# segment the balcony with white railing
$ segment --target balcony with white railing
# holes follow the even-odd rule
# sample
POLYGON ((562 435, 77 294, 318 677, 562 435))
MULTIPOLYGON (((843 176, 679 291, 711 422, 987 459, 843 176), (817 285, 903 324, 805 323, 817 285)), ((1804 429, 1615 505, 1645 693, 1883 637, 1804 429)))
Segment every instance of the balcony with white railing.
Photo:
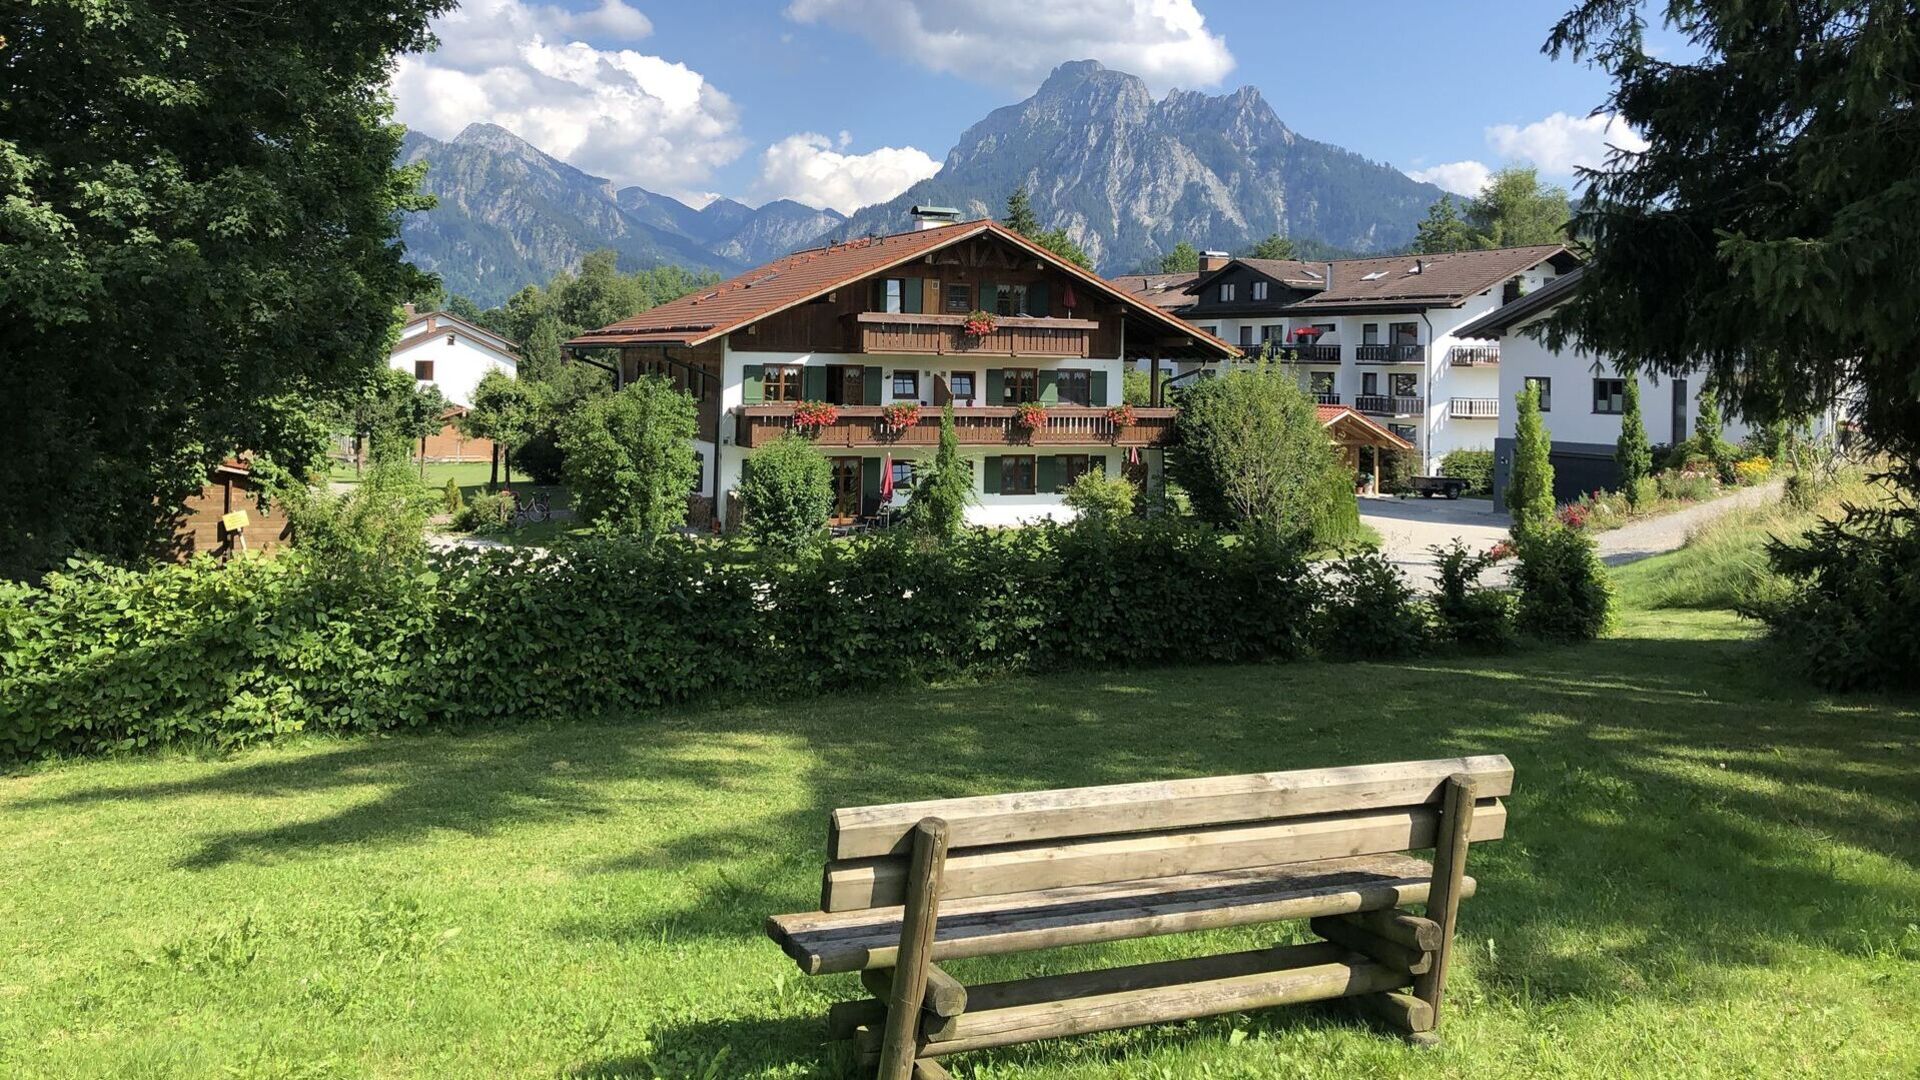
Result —
POLYGON ((1496 420, 1499 416, 1499 398, 1465 397, 1452 397, 1450 401, 1449 416, 1455 419, 1484 420, 1496 420))
POLYGON ((1494 366, 1499 363, 1499 345, 1488 346, 1453 346, 1449 352, 1450 364, 1455 367, 1471 367, 1494 366))
POLYGON ((1313 395, 1317 404, 1324 405, 1341 405, 1341 397, 1338 393, 1332 392, 1314 392, 1313 395))

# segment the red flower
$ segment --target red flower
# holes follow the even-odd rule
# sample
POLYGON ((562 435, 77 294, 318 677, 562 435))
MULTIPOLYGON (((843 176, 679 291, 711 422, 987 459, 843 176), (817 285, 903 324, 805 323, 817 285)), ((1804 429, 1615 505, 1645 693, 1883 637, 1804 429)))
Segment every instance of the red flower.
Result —
POLYGON ((839 417, 837 407, 830 403, 809 401, 796 405, 793 416, 794 426, 799 430, 817 431, 836 423, 839 417))
POLYGON ((1046 405, 1036 402, 1027 402, 1019 406, 1015 418, 1017 425, 1030 431, 1039 429, 1047 424, 1046 405))

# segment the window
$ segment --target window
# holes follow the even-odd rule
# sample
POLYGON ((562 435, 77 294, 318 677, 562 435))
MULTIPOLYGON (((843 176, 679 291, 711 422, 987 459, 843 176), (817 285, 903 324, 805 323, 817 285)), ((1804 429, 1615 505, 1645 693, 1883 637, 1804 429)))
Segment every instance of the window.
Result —
POLYGON ((947 284, 945 288, 945 310, 950 313, 967 313, 973 310, 972 286, 965 284, 947 284))
POLYGON ((996 313, 1005 316, 1016 316, 1024 314, 1026 307, 1026 299, 1027 289, 1025 285, 1009 285, 1004 284, 996 286, 996 313))
POLYGON ((1392 397, 1413 397, 1418 395, 1417 376, 1410 373, 1404 374, 1397 373, 1389 375, 1389 392, 1392 397))
POLYGON ((1219 300, 1223 303, 1232 302, 1235 298, 1236 287, 1234 283, 1228 282, 1219 284, 1219 300))
POLYGON ((948 381, 950 398, 961 401, 970 401, 976 397, 975 380, 975 372, 951 372, 948 381))
POLYGON ((446 338, 446 344, 449 346, 453 346, 456 342, 456 335, 452 333, 449 333, 446 338))
POLYGON ((889 313, 904 313, 905 280, 896 278, 887 278, 880 282, 880 301, 879 310, 889 313))
POLYGON ((1624 379, 1595 379, 1593 383, 1594 397, 1593 412, 1597 414, 1621 414, 1624 410, 1624 379))
POLYGON ((1028 368, 1024 369, 1004 369, 1003 374, 1003 389, 1002 404, 1011 405, 1021 404, 1038 400, 1038 386, 1037 369, 1028 368))
POLYGON ((1416 322, 1396 322, 1389 325, 1390 340, 1392 344, 1401 345, 1401 344, 1412 345, 1418 343, 1418 327, 1416 322))
POLYGON ((1402 424, 1389 424, 1388 428, 1392 433, 1409 442, 1415 442, 1417 438, 1416 428, 1412 425, 1402 424))
POLYGON ((918 371, 897 369, 892 374, 892 396, 897 399, 917 399, 919 395, 918 386, 918 371))
POLYGON ((1057 372, 1055 376, 1059 403, 1086 406, 1091 406, 1090 371, 1085 369, 1064 369, 1057 372))
POLYGON ((910 491, 915 482, 915 463, 907 460, 893 460, 891 470, 894 489, 897 495, 910 491))
POLYGON ((763 371, 763 399, 768 402, 799 402, 802 398, 802 368, 796 365, 768 365, 763 371))
POLYGON ((434 361, 428 360, 419 360, 414 362, 414 374, 417 381, 432 381, 434 377, 434 361))
POLYGON ((1216 325, 1199 326, 1204 333, 1217 338, 1219 335, 1219 327, 1216 325))
POLYGON ((1538 393, 1540 412, 1551 412, 1551 377, 1525 377, 1524 384, 1536 388, 1538 393))
POLYGON ((1250 298, 1255 301, 1265 301, 1268 297, 1268 283, 1265 281, 1254 281, 1250 287, 1250 298))
POLYGON ((1333 335, 1336 330, 1336 324, 1313 324, 1314 328, 1321 332, 1322 336, 1333 335))
POLYGON ((1239 331, 1239 344, 1244 347, 1249 347, 1253 345, 1253 327, 1249 325, 1242 325, 1239 331))
MULTIPOLYGON (((1062 491, 1078 478, 1093 469, 1093 460, 1086 454, 1060 455, 1056 459, 1058 471, 1058 485, 1062 491)), ((1106 461, 1102 458, 1098 460, 1102 472, 1106 461)))
POLYGON ((1361 393, 1367 395, 1374 396, 1379 394, 1378 373, 1374 372, 1364 372, 1362 376, 1362 386, 1361 393))
POLYGON ((1005 495, 1030 495, 1036 492, 1036 457, 1029 455, 1017 455, 1001 457, 1000 494, 1005 495))
POLYGON ((1362 329, 1362 344, 1371 345, 1380 344, 1379 323, 1364 323, 1362 329))
POLYGON ((1260 327, 1260 339, 1263 344, 1282 337, 1283 326, 1274 324, 1265 324, 1260 327))
POLYGON ((1316 395, 1332 395, 1335 391, 1335 373, 1317 371, 1309 373, 1309 391, 1316 395))

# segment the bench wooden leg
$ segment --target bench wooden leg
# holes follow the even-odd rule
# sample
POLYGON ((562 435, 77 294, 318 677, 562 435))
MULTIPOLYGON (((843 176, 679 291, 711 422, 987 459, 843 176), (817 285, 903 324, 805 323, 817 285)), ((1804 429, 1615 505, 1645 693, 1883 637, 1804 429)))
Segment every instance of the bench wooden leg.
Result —
POLYGON ((920 1038, 919 1027, 938 915, 938 902, 948 842, 948 824, 939 818, 927 818, 915 827, 898 957, 892 973, 891 991, 877 1075, 878 1080, 912 1080, 920 1038))
POLYGON ((1435 852, 1434 869, 1427 904, 1427 918, 1439 925, 1439 939, 1427 971, 1416 976, 1412 993, 1431 1009, 1432 1030, 1437 1031, 1441 1018, 1442 995, 1457 925, 1460 898, 1475 804, 1475 783, 1469 775, 1456 774, 1446 781, 1435 852))

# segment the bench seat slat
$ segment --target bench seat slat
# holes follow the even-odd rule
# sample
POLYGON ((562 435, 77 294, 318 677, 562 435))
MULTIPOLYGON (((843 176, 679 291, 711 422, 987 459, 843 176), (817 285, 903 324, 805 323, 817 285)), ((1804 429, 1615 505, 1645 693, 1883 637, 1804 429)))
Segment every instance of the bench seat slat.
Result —
POLYGON ((906 854, 911 829, 925 817, 937 817, 949 823, 951 848, 1173 829, 1309 815, 1373 810, 1436 803, 1440 787, 1451 774, 1471 775, 1481 799, 1510 795, 1514 768, 1504 755, 1482 755, 1421 761, 1132 783, 835 809, 829 821, 828 860, 842 860, 906 854))
MULTIPOLYGON (((1174 831, 1038 842, 954 851, 947 860, 941 883, 941 900, 1035 891, 1039 889, 1113 881, 1126 881, 1333 858, 1417 850, 1434 846, 1439 812, 1435 807, 1418 806, 1174 831)), ((821 910, 835 912, 902 903, 906 894, 906 866, 901 858, 885 858, 828 864, 823 880, 821 910)), ((1496 798, 1478 803, 1473 816, 1472 840, 1481 842, 1500 838, 1504 834, 1505 808, 1496 798)))
MULTIPOLYGON (((1431 864, 1406 854, 1381 854, 1133 881, 1064 887, 943 902, 933 948, 935 961, 1388 908, 1425 902, 1432 872, 1431 864)), ((893 906, 838 913, 810 912, 769 918, 766 931, 807 974, 827 974, 894 965, 899 945, 901 908, 893 906)), ((1475 883, 1468 877, 1462 895, 1471 895, 1475 883)))

